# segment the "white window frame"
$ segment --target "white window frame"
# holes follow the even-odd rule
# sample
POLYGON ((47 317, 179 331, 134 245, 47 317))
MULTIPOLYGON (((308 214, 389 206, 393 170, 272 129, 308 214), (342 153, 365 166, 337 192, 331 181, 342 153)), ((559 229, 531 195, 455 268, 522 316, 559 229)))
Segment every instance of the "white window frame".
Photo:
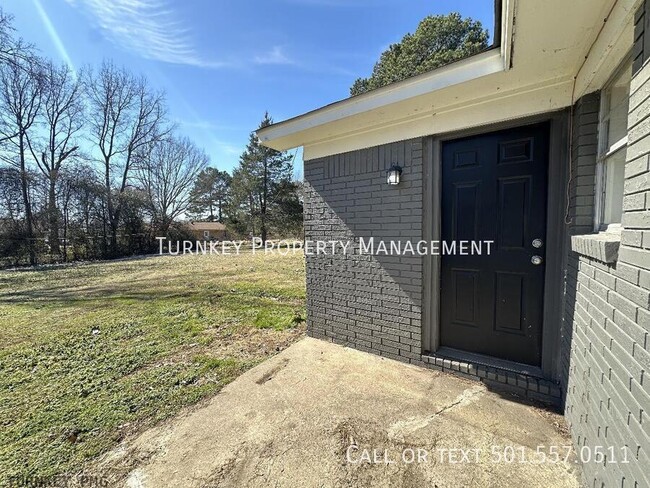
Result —
POLYGON ((604 224, 604 218, 605 211, 606 173, 607 169, 606 160, 619 151, 627 149, 628 142, 628 138, 627 134, 608 146, 609 132, 608 124, 610 116, 608 92, 614 82, 629 65, 632 57, 630 52, 613 72, 608 80, 604 85, 601 91, 599 114, 598 136, 597 151, 598 149, 595 179, 595 194, 594 231, 599 232, 603 231, 608 232, 620 233, 621 229, 621 223, 616 223, 604 224))

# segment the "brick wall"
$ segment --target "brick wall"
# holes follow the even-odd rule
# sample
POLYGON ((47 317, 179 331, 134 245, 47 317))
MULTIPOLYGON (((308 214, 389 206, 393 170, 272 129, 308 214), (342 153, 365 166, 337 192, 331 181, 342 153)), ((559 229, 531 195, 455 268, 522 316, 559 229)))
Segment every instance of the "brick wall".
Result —
MULTIPOLYGON (((650 487, 650 320, 650 62, 645 65, 633 78, 630 105, 623 226, 620 242, 593 237, 599 94, 590 94, 579 100, 574 109, 566 253, 564 316, 561 326, 562 349, 562 387, 565 398, 565 412, 576 448, 594 456, 598 446, 616 448, 616 459, 606 450, 604 462, 586 462, 583 467, 588 487, 650 487), (621 463, 621 446, 627 446, 628 463, 621 463)), ((307 256, 308 334, 403 361, 421 364, 422 257, 339 255, 307 256)), ((306 162, 305 239, 357 241, 359 237, 417 241, 422 238, 422 140, 415 139, 306 162), (404 167, 401 184, 395 188, 385 184, 385 170, 394 162, 404 167)), ((441 358, 424 358, 425 364, 474 377, 510 385, 510 379, 503 371, 471 370, 472 366, 441 358)), ((530 388, 530 378, 512 376, 512 387, 520 387, 523 393, 542 392, 542 387, 530 388)))
MULTIPOLYGON (((307 256, 307 286, 308 334, 394 359, 410 362, 420 361, 421 340, 422 256, 369 256, 356 253, 307 256)), ((357 247, 359 237, 416 242, 422 238, 422 139, 414 139, 305 162, 305 179, 307 184, 304 219, 305 236, 306 240, 335 240, 350 241, 357 247), (394 162, 404 168, 399 186, 389 186, 386 182, 386 171, 394 162)))
MULTIPOLYGON (((560 389, 555 382, 516 373, 505 368, 483 365, 436 355, 422 356, 422 328, 423 258, 419 256, 373 256, 339 252, 334 255, 306 255, 308 330, 309 335, 394 359, 448 372, 484 382, 488 387, 557 405, 560 401, 560 389)), ((305 165, 305 183, 304 227, 306 240, 335 240, 350 241, 357 245, 359 238, 417 242, 423 238, 423 142, 420 138, 307 161, 305 165), (399 186, 389 186, 386 182, 386 171, 395 162, 404 168, 399 186)))
MULTIPOLYGON (((603 244, 593 237, 573 237, 566 270, 565 314, 562 329, 564 370, 566 390, 565 413, 576 448, 594 453, 597 446, 614 447, 619 455, 616 464, 608 452, 604 461, 583 463, 583 471, 588 487, 650 487, 650 378, 648 374, 650 365, 650 178, 648 155, 650 151, 650 65, 646 64, 633 78, 631 90, 623 226, 618 253, 604 252, 603 244), (621 463, 619 447, 628 446, 629 463, 621 463)), ((570 235, 591 233, 593 214, 593 190, 595 181, 597 126, 597 96, 591 95, 579 101, 575 108, 573 143, 573 179, 570 188, 570 235)))
MULTIPOLYGON (((568 230, 568 240, 574 235, 590 234, 593 229, 595 190, 595 174, 596 168, 599 101, 599 93, 583 96, 576 104, 573 111, 573 127, 570 178, 568 192, 569 204, 566 219, 568 230)), ((562 366, 562 384, 566 391, 569 375, 571 371, 571 351, 573 336, 577 281, 580 258, 578 254, 568 251, 571 245, 570 241, 565 244, 568 253, 565 272, 565 307, 561 329, 562 352, 561 356, 562 366)), ((565 400, 572 401, 573 395, 565 400)))
POLYGON ((633 69, 635 72, 639 70, 650 55, 650 12, 646 13, 649 9, 650 0, 644 0, 635 13, 634 24, 634 42, 632 54, 633 62, 633 69))

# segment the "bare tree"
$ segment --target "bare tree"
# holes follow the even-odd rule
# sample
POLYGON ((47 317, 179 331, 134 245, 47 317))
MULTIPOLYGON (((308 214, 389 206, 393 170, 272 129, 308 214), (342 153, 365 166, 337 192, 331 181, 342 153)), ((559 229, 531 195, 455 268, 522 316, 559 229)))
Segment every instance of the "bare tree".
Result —
POLYGON ((104 187, 101 175, 92 166, 75 162, 74 166, 67 165, 62 173, 63 185, 61 203, 61 209, 63 217, 63 226, 64 246, 72 251, 72 258, 76 259, 80 250, 87 257, 101 257, 102 244, 106 240, 102 239, 97 243, 98 238, 106 235, 105 222, 105 208, 104 187))
POLYGON ((0 167, 0 220, 8 219, 15 223, 19 221, 23 214, 22 208, 23 202, 21 187, 21 178, 19 169, 11 167, 0 167))
POLYGON ((0 159, 19 170, 21 177, 21 189, 25 214, 25 235, 29 252, 29 260, 32 265, 36 263, 36 255, 33 241, 34 237, 32 208, 30 202, 28 169, 28 132, 34 128, 41 106, 43 91, 43 79, 40 62, 34 57, 21 58, 13 54, 11 62, 5 63, 0 63, 0 141, 3 145, 0 155, 0 159))
POLYGON ((50 246, 53 252, 60 254, 61 250, 59 239, 59 211, 57 203, 57 184, 63 163, 76 155, 79 151, 77 139, 83 126, 84 107, 81 97, 81 84, 67 65, 57 67, 50 61, 44 67, 44 82, 42 106, 43 137, 37 139, 28 135, 27 140, 30 151, 40 170, 48 182, 48 221, 50 246))
POLYGON ((188 209, 191 202, 191 191, 194 183, 199 174, 209 163, 209 157, 187 138, 168 137, 155 143, 148 154, 143 157, 138 169, 138 177, 147 195, 153 214, 153 219, 157 233, 166 234, 171 224, 188 209))
POLYGON ((13 37, 14 29, 11 23, 12 21, 12 17, 4 12, 1 8, 0 10, 0 52, 3 57, 11 53, 15 42, 13 37))
POLYGON ((117 253, 117 233, 123 206, 122 200, 130 178, 136 156, 146 147, 154 143, 166 135, 167 131, 163 126, 165 115, 164 95, 152 91, 145 78, 137 78, 122 68, 118 68, 109 62, 104 62, 100 70, 95 73, 90 70, 84 80, 89 103, 91 140, 98 146, 104 170, 104 180, 107 202, 107 214, 110 233, 110 254, 114 257, 117 253))
POLYGON ((9 63, 14 63, 18 60, 23 62, 28 61, 31 57, 32 51, 32 47, 19 38, 15 38, 15 30, 12 24, 13 20, 13 16, 6 14, 0 7, 0 63, 4 64, 9 63))

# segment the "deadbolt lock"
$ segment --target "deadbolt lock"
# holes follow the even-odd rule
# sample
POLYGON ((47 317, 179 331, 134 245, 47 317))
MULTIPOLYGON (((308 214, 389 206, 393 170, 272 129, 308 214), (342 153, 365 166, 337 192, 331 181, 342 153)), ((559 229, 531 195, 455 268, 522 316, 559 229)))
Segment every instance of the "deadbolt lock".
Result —
POLYGON ((535 248, 540 248, 543 246, 543 242, 541 239, 537 238, 532 241, 532 246, 535 248))

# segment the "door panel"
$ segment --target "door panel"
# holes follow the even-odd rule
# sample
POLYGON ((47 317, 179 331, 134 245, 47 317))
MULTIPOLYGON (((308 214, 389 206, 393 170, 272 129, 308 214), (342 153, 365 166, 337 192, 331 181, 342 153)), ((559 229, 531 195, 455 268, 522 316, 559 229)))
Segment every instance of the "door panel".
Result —
POLYGON ((472 240, 476 239, 478 235, 479 211, 478 205, 480 201, 480 182, 465 182, 454 186, 454 198, 453 207, 454 211, 453 220, 453 234, 456 240, 472 240))
POLYGON ((452 284, 455 300, 453 304, 454 309, 453 314, 454 322, 468 326, 478 327, 479 301, 479 289, 478 282, 479 272, 475 270, 452 269, 452 284))
POLYGON ((541 124, 445 142, 442 147, 442 239, 446 241, 461 240, 494 241, 490 255, 443 255, 441 269, 441 345, 534 365, 541 364, 545 246, 537 249, 532 246, 533 239, 546 240, 546 208, 548 153, 548 125, 541 124), (530 262, 533 255, 540 255, 544 260, 539 266, 530 262))
POLYGON ((524 299, 526 292, 525 287, 526 277, 524 273, 501 272, 497 270, 496 274, 495 297, 495 328, 500 331, 519 334, 525 334, 523 313, 524 305, 524 299))
POLYGON ((498 215, 497 246, 501 249, 523 249, 526 245, 525 241, 527 233, 526 230, 526 217, 529 211, 530 181, 529 177, 499 179, 498 184, 498 215))

